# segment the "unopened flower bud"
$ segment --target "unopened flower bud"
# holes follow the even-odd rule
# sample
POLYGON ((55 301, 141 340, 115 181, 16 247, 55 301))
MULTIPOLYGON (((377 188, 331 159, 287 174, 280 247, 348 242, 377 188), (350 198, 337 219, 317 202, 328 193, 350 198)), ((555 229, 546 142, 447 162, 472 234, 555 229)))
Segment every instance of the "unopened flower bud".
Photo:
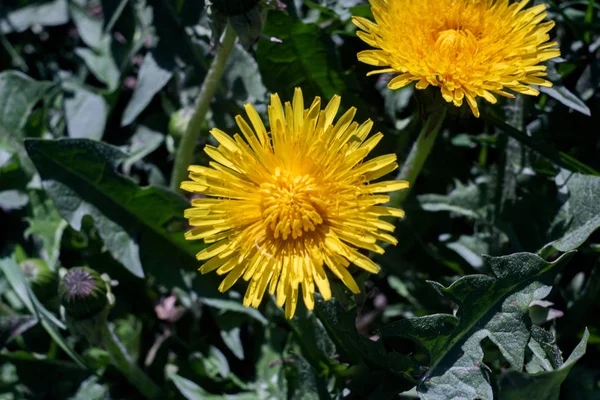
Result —
POLYGON ((109 305, 108 295, 110 291, 108 284, 96 271, 86 267, 77 267, 69 270, 61 280, 59 292, 61 303, 65 310, 67 315, 75 319, 84 319, 89 318, 104 311, 109 305))
POLYGON ((23 261, 19 264, 35 295, 40 301, 44 301, 56 296, 58 288, 58 279, 56 273, 50 269, 44 260, 35 258, 31 258, 23 261))
POLYGON ((178 110, 171 115, 168 127, 168 130, 171 135, 175 137, 182 137, 186 131, 193 114, 194 110, 190 108, 183 108, 178 110))

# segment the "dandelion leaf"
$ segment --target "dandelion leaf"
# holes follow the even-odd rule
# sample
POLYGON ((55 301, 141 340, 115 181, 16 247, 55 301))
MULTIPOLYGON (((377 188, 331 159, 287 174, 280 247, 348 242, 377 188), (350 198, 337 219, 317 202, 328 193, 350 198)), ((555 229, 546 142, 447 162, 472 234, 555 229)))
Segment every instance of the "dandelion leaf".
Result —
POLYGON ((463 277, 447 287, 435 282, 430 282, 439 294, 458 305, 456 316, 441 314, 404 319, 385 326, 382 330, 383 337, 405 337, 420 344, 430 353, 430 367, 421 378, 416 390, 422 399, 443 399, 452 398, 475 399, 492 399, 494 395, 490 379, 490 371, 483 363, 484 353, 480 342, 488 337, 498 348, 513 370, 524 371, 526 350, 532 336, 532 325, 528 312, 531 302, 545 298, 552 288, 547 283, 571 257, 571 253, 565 254, 554 262, 547 262, 535 254, 527 253, 518 253, 501 257, 486 257, 486 261, 493 273, 492 277, 484 275, 471 275, 463 277))

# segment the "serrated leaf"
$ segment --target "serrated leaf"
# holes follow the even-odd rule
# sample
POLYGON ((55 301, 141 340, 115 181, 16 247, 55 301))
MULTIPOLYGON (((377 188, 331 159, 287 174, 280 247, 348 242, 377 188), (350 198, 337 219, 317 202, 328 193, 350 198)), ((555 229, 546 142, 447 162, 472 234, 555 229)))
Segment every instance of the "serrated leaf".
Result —
POLYGON ((571 174, 564 171, 557 178, 557 183, 559 187, 565 187, 568 191, 568 200, 564 206, 566 213, 566 218, 569 222, 566 233, 562 237, 547 245, 553 247, 557 250, 563 252, 574 250, 583 244, 593 232, 600 228, 600 202, 597 201, 600 196, 600 177, 577 174, 571 174))
POLYGON ((406 379, 406 390, 413 386, 411 375, 413 364, 408 357, 397 353, 388 353, 384 347, 382 340, 373 341, 360 335, 355 326, 356 315, 355 310, 344 311, 335 300, 325 301, 318 299, 315 306, 315 311, 341 354, 354 365, 367 364, 370 368, 396 372, 400 382, 403 374, 406 379))
POLYGON ((17 71, 5 71, 0 73, 0 100, 0 133, 4 136, 4 130, 9 135, 18 138, 20 137, 20 132, 28 118, 31 111, 35 105, 47 91, 51 87, 52 83, 43 81, 36 81, 29 77, 17 71))
POLYGON ((32 215, 33 218, 25 218, 29 225, 24 234, 25 238, 32 237, 40 242, 42 246, 40 253, 41 256, 52 270, 56 270, 56 266, 60 253, 60 246, 63 233, 68 224, 59 214, 51 200, 42 195, 37 191, 31 191, 30 196, 32 215))
POLYGON ((405 337, 422 344, 429 351, 431 360, 429 368, 418 386, 418 391, 422 399, 458 398, 473 399, 493 399, 493 394, 488 372, 483 363, 483 352, 480 341, 488 337, 499 349, 512 368, 521 371, 524 366, 525 352, 531 335, 528 311, 532 301, 542 299, 549 294, 551 287, 545 284, 571 257, 572 253, 567 253, 553 263, 546 262, 535 254, 527 253, 518 253, 502 257, 485 257, 495 276, 475 275, 465 276, 447 287, 434 283, 434 288, 442 295, 457 303, 459 307, 456 317, 449 315, 435 315, 406 319, 384 326, 381 335, 405 337))
MULTIPOLYGON (((136 276, 143 276, 142 266, 166 285, 180 282, 179 269, 197 269, 194 255, 204 247, 202 243, 186 241, 183 234, 185 227, 180 223, 184 209, 190 205, 183 197, 160 187, 142 188, 116 172, 117 165, 126 158, 126 154, 112 146, 85 139, 39 140, 26 140, 26 147, 29 155, 40 173, 44 187, 48 192, 61 216, 76 230, 80 230, 83 217, 89 214, 94 220, 99 232, 111 254, 136 276)), ((207 275, 201 279, 201 289, 207 293, 217 293, 215 278, 207 275)))
POLYGON ((517 400, 525 398, 529 400, 555 400, 559 399, 560 389, 561 384, 566 378, 574 364, 585 354, 589 333, 586 329, 581 340, 572 352, 566 362, 556 369, 533 374, 529 374, 518 371, 511 371, 503 376, 500 385, 499 399, 504 400, 517 400))
POLYGON ((254 57, 244 50, 241 45, 236 44, 233 49, 226 67, 223 77, 231 96, 238 102, 242 104, 249 102, 253 103, 264 100, 267 94, 267 90, 263 83, 262 77, 259 71, 259 66, 254 57))

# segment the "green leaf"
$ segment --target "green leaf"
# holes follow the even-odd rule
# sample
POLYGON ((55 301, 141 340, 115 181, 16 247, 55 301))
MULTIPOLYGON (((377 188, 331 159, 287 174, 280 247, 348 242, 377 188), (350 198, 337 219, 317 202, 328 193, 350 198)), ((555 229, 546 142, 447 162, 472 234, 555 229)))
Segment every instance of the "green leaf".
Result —
POLYGON ((62 322, 60 321, 41 304, 29 287, 26 279, 21 269, 13 258, 9 258, 0 259, 0 267, 11 286, 16 293, 27 308, 31 314, 35 315, 37 319, 52 338, 81 368, 85 368, 84 361, 67 343, 57 330, 66 328, 62 322))
POLYGON ((112 55, 111 46, 112 42, 111 37, 106 36, 96 49, 85 48, 83 47, 76 48, 74 52, 77 56, 81 57, 92 73, 96 78, 107 86, 109 92, 115 91, 119 86, 121 73, 117 64, 112 55))
POLYGON ((558 187, 568 190, 568 200, 563 207, 566 215, 559 218, 565 218, 570 221, 566 232, 562 237, 547 245, 547 248, 551 246, 557 250, 563 252, 567 252, 575 249, 582 245, 589 237, 593 232, 600 228, 600 202, 597 201, 600 197, 600 177, 577 174, 572 174, 564 171, 556 177, 558 187))
POLYGON ((295 356, 286 366, 286 373, 287 381, 291 395, 287 397, 292 400, 327 400, 332 398, 327 391, 327 387, 322 377, 317 375, 309 363, 303 358, 299 356, 295 356))
POLYGON ((259 41, 257 52, 257 58, 261 74, 265 85, 272 92, 278 92, 282 98, 291 99, 295 87, 302 87, 305 98, 311 99, 315 96, 320 96, 326 99, 342 92, 343 84, 337 64, 334 45, 330 37, 315 24, 306 24, 290 13, 271 12, 263 31, 265 35, 281 39, 282 43, 264 40, 259 41))
POLYGON ((261 102, 266 99, 267 90, 263 83, 263 79, 260 73, 258 64, 252 55, 245 51, 241 45, 236 44, 233 49, 227 64, 223 77, 229 91, 229 95, 239 103, 243 104, 248 102, 252 103, 261 102))
POLYGON ((544 93, 555 99, 564 105, 585 115, 591 116, 591 112, 589 108, 585 103, 574 94, 561 84, 555 84, 551 87, 547 87, 539 86, 540 92, 544 93))
POLYGON ((105 400, 110 399, 108 385, 98 383, 99 379, 97 376, 93 375, 89 377, 89 378, 82 382, 79 388, 74 396, 69 398, 68 400, 105 400))
POLYGON ((332 360, 335 356, 335 345, 329 336, 325 327, 314 313, 308 312, 305 307, 301 307, 297 310, 294 319, 288 321, 288 324, 294 333, 300 349, 305 360, 309 362, 315 371, 320 375, 329 373, 332 368, 336 368, 339 366, 332 360))
POLYGON ((0 133, 4 136, 4 131, 13 137, 20 138, 20 132, 27 120, 32 109, 52 85, 50 82, 40 81, 36 81, 29 77, 17 71, 5 71, 0 73, 0 100, 0 133))
POLYGON ((25 238, 32 237, 40 242, 42 247, 40 251, 41 256, 52 270, 55 270, 58 260, 60 252, 60 246, 63 233, 68 224, 59 214, 51 200, 44 195, 39 191, 31 190, 30 197, 32 214, 32 218, 25 218, 29 225, 24 234, 25 238))
MULTIPOLYGON (((126 154, 112 146, 85 139, 39 140, 26 140, 26 147, 29 155, 40 173, 44 187, 48 192, 60 214, 76 230, 80 230, 83 217, 89 214, 94 220, 99 232, 111 254, 136 276, 144 276, 143 268, 167 285, 180 282, 181 278, 177 269, 197 269, 197 264, 193 256, 205 246, 198 242, 186 241, 183 234, 183 211, 190 205, 184 198, 163 188, 153 187, 141 188, 132 181, 118 174, 115 170, 118 164, 126 158, 126 154)), ((201 289, 207 294, 216 293, 217 284, 214 276, 207 275, 201 279, 201 289)))
POLYGON ((502 376, 500 383, 499 399, 504 400, 516 400, 525 398, 529 400, 557 400, 559 397, 561 384, 565 380, 571 369, 575 364, 585 353, 589 333, 586 328, 582 339, 572 352, 566 362, 555 369, 534 374, 529 374, 518 371, 511 371, 502 376))
POLYGON ((139 125, 130 140, 130 145, 127 152, 129 155, 123 164, 123 170, 126 175, 128 175, 130 170, 133 165, 155 151, 164 141, 164 135, 156 131, 154 131, 144 126, 139 125))
POLYGON ((78 33, 85 44, 93 49, 99 48, 105 36, 104 31, 104 19, 102 14, 98 15, 97 12, 94 16, 92 13, 87 0, 71 0, 69 6, 69 10, 78 33))
POLYGON ((36 325, 39 321, 36 317, 29 315, 0 315, 0 348, 3 347, 15 337, 20 335, 31 328, 36 325))
POLYGON ((108 114, 108 105, 104 97, 80 85, 74 83, 66 82, 63 86, 64 92, 64 106, 65 114, 69 136, 73 138, 84 138, 100 140, 104 134, 105 127, 108 114))
POLYGON ((253 318, 260 322, 261 324, 266 325, 268 324, 268 320, 255 308, 245 307, 241 304, 239 300, 229 299, 223 297, 225 296, 221 296, 218 298, 201 296, 200 301, 204 304, 210 307, 214 308, 222 313, 228 312, 228 311, 240 313, 248 315, 253 318))
POLYGON ((166 53, 163 44, 151 52, 147 52, 139 72, 137 85, 131 98, 124 111, 121 121, 121 126, 126 126, 132 123, 151 101, 155 94, 159 92, 168 82, 171 79, 175 65, 170 53, 166 53))
POLYGON ((482 109, 482 118, 503 131, 507 134, 551 161, 557 165, 571 171, 590 174, 598 176, 600 173, 589 166, 583 163, 563 152, 556 150, 552 145, 533 138, 518 129, 515 128, 510 125, 492 111, 488 109, 482 109))
POLYGON ((552 288, 546 284, 571 257, 573 253, 567 253, 551 264, 532 253, 518 253, 502 257, 485 257, 495 277, 476 275, 465 276, 446 288, 435 282, 430 282, 440 294, 460 305, 456 316, 441 314, 405 319, 389 324, 382 329, 382 335, 390 337, 405 337, 420 343, 430 354, 430 366, 417 388, 422 399, 458 398, 473 399, 493 399, 493 394, 488 371, 483 364, 482 340, 487 337, 497 346, 504 357, 514 369, 521 371, 524 366, 526 349, 531 336, 531 323, 528 313, 531 301, 544 299, 552 288))
POLYGON ((415 385, 411 376, 413 372, 413 363, 408 357, 397 353, 388 353, 384 347, 382 340, 373 341, 360 335, 355 326, 356 314, 354 309, 345 312, 335 300, 327 301, 318 298, 315 307, 315 311, 342 355, 354 365, 368 364, 369 368, 395 372, 398 376, 398 380, 406 379, 406 390, 415 385))
POLYGON ((37 24, 44 26, 56 26, 68 23, 69 17, 67 7, 67 0, 54 0, 54 1, 28 5, 6 14, 0 14, 0 34, 5 34, 13 32, 22 32, 37 24))
POLYGON ((244 393, 229 395, 215 395, 208 392, 192 381, 177 374, 175 369, 167 367, 167 376, 175 385, 183 397, 188 400, 255 400, 257 399, 256 395, 248 393, 244 393))
POLYGON ((491 207, 489 201, 494 192, 489 187, 489 179, 483 178, 474 183, 470 183, 465 185, 458 181, 455 182, 455 187, 451 192, 446 195, 434 194, 426 194, 418 196, 419 203, 424 210, 432 212, 446 211, 453 214, 479 220, 485 220, 491 211, 491 207))
POLYGON ((0 209, 7 211, 20 209, 26 206, 29 200, 27 195, 17 190, 8 190, 0 192, 0 209))
POLYGON ((140 357, 142 327, 143 328, 141 321, 131 314, 124 318, 114 321, 114 332, 125 350, 134 363, 137 363, 140 357))

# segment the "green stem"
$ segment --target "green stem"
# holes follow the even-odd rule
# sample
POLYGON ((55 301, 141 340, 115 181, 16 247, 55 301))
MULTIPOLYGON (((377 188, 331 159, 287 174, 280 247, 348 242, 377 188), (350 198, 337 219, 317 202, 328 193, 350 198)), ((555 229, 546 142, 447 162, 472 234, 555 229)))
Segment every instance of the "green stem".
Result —
POLYGON ((232 27, 228 25, 225 30, 224 36, 221 44, 218 48, 217 53, 211 64, 201 88, 195 111, 188 125, 185 133, 179 144, 171 177, 170 185, 173 190, 178 190, 181 183, 186 177, 188 167, 191 163, 196 145, 201 132, 201 127, 222 75, 234 45, 236 34, 232 27))
POLYGON ((109 326, 106 321, 101 328, 105 331, 102 336, 104 348, 108 353, 111 362, 129 381, 133 385, 148 399, 158 399, 161 395, 161 390, 130 358, 125 349, 109 326))
POLYGON ((404 202, 410 193, 410 190, 414 187, 419 174, 432 149, 446 115, 446 107, 440 107, 440 109, 429 116, 425 123, 406 160, 397 178, 399 180, 404 180, 408 181, 410 185, 407 189, 393 193, 391 196, 391 207, 400 207, 404 202))

